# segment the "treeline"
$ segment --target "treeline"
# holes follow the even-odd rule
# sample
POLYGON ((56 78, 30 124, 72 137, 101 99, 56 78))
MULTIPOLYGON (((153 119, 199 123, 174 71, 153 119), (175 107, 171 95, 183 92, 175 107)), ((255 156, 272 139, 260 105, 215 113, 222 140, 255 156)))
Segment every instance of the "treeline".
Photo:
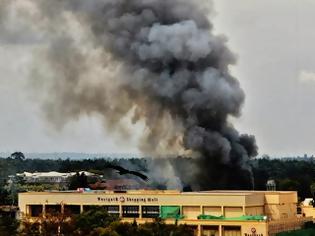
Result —
POLYGON ((266 182, 269 180, 275 180, 277 190, 289 190, 298 191, 298 195, 301 201, 302 200, 307 197, 313 197, 315 189, 315 162, 311 159, 307 161, 305 160, 287 160, 283 161, 280 159, 274 159, 264 158, 260 159, 254 160, 252 162, 255 187, 256 190, 266 190, 266 182))
MULTIPOLYGON (((17 204, 17 196, 19 192, 31 191, 60 190, 59 186, 55 186, 51 184, 33 183, 35 184, 25 184, 19 181, 11 185, 8 181, 10 175, 16 175, 16 173, 29 172, 45 172, 54 171, 67 173, 70 172, 86 171, 101 175, 103 175, 103 179, 115 179, 120 176, 115 171, 105 168, 110 163, 125 166, 137 171, 146 172, 146 160, 142 159, 109 159, 111 158, 103 159, 94 159, 76 160, 64 159, 66 160, 59 159, 55 160, 29 159, 21 158, 21 156, 12 156, 5 158, 0 158, 0 205, 6 205, 17 204)), ((76 178, 71 178, 70 185, 74 183, 76 178)), ((88 186, 80 186, 84 188, 88 186)), ((67 186, 73 188, 73 186, 67 186)))
POLYGON ((6 179, 10 175, 15 175, 16 173, 27 172, 47 172, 51 171, 64 172, 75 172, 84 170, 106 175, 110 175, 112 173, 105 168, 109 163, 114 164, 125 166, 128 166, 138 171, 146 171, 146 159, 139 159, 135 158, 131 159, 89 159, 79 160, 61 159, 53 160, 31 159, 26 159, 14 158, 8 157, 10 158, 0 158, 0 179, 6 179))
MULTIPOLYGON (((106 178, 114 178, 118 176, 114 171, 104 168, 109 164, 117 164, 136 171, 147 172, 149 159, 139 159, 135 158, 131 159, 96 159, 74 160, 67 159, 65 160, 48 160, 32 159, 6 158, 0 158, 0 186, 4 184, 8 177, 8 175, 14 175, 17 173, 26 171, 31 172, 43 172, 47 171, 70 172, 74 172, 83 170, 93 172, 97 174, 102 174, 106 180, 106 178)), ((284 160, 278 159, 260 158, 251 161, 253 177, 254 177, 254 190, 266 190, 266 184, 268 180, 274 180, 276 183, 276 190, 291 190, 298 191, 299 196, 302 200, 307 197, 312 197, 312 195, 315 190, 315 163, 311 160, 284 160)), ((189 167, 189 163, 193 163, 194 160, 190 158, 175 158, 170 161, 176 171, 182 171, 183 167, 189 167)))

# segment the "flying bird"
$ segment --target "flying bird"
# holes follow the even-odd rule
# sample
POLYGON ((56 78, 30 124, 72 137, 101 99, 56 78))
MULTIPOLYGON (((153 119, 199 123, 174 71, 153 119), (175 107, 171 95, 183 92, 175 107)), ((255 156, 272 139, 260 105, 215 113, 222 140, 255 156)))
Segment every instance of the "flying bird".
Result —
POLYGON ((134 175, 140 178, 145 181, 148 181, 148 177, 145 175, 139 172, 133 171, 128 170, 120 166, 114 165, 113 165, 110 164, 106 166, 106 168, 109 168, 117 170, 117 174, 118 173, 121 175, 129 174, 134 175))

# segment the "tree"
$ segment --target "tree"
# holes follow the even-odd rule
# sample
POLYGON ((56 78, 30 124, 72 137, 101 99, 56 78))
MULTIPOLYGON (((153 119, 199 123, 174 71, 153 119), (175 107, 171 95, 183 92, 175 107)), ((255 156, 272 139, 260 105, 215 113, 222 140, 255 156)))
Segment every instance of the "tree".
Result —
POLYGON ((97 228, 105 228, 111 224, 113 222, 118 221, 119 217, 108 214, 106 210, 101 207, 92 207, 89 211, 85 211, 81 214, 74 217, 74 225, 76 229, 76 232, 80 235, 87 235, 92 231, 97 228))
POLYGON ((19 233, 19 236, 24 236, 33 235, 40 236, 44 235, 40 232, 40 223, 38 222, 32 222, 24 221, 21 225, 21 229, 19 233))
POLYGON ((312 182, 311 186, 310 184, 310 190, 313 197, 315 197, 315 182, 312 182))
POLYGON ((0 204, 3 205, 7 205, 11 204, 11 199, 9 195, 9 192, 4 188, 2 187, 4 186, 0 186, 0 204))
POLYGON ((21 152, 15 152, 13 153, 9 156, 13 159, 22 161, 25 160, 25 155, 21 152))
MULTIPOLYGON (((110 224, 107 228, 103 229, 106 234, 103 235, 109 235, 130 236, 139 236, 137 235, 146 236, 171 236, 169 235, 176 236, 193 236, 194 234, 193 230, 189 226, 185 225, 175 225, 177 224, 172 225, 166 224, 162 219, 156 219, 155 222, 138 225, 135 223, 129 224, 131 223, 120 222, 116 221, 110 224)), ((98 232, 102 232, 102 230, 98 228, 98 232)))
POLYGON ((76 190, 78 188, 87 188, 88 186, 87 176, 86 176, 83 171, 81 174, 78 172, 76 172, 76 174, 70 178, 69 189, 72 190, 76 190))
MULTIPOLYGON (((114 231, 110 228, 104 228, 100 227, 95 229, 90 233, 90 236, 121 236, 115 231, 114 231)), ((142 236, 144 236, 143 234, 142 236)))
POLYGON ((75 229, 73 222, 73 217, 69 214, 58 212, 53 210, 45 213, 45 215, 41 215, 35 219, 28 220, 24 219, 21 224, 20 236, 30 236, 28 235, 37 236, 60 235, 77 236, 73 233, 75 229))
MULTIPOLYGON (((73 215, 57 212, 46 213, 46 215, 38 217, 36 222, 24 221, 22 224, 22 229, 20 233, 21 236, 35 235, 39 236, 56 235, 79 236, 157 236, 193 236, 194 234, 193 230, 188 225, 179 225, 175 224, 171 225, 167 224, 161 219, 156 219, 155 222, 138 225, 135 220, 133 223, 120 222, 118 217, 110 215, 101 207, 93 207, 89 210, 84 212, 79 215, 73 215)), ((0 230, 0 235, 8 236, 6 234, 1 234, 0 230)), ((15 234, 7 234, 11 236, 15 234)), ((0 229, 1 231, 1 224, 0 229)))
POLYGON ((17 235, 18 226, 18 222, 14 218, 6 216, 7 217, 1 216, 0 217, 0 235, 3 236, 13 236, 17 235))
POLYGON ((279 182, 279 190, 288 191, 296 191, 298 187, 299 183, 297 181, 287 178, 285 179, 280 179, 279 182))

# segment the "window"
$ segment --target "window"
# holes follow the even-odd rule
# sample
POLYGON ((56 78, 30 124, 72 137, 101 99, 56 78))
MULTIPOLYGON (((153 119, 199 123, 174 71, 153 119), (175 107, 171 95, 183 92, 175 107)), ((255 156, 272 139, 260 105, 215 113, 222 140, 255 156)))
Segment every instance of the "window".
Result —
POLYGON ((64 213, 67 215, 75 215, 80 214, 80 205, 65 205, 64 208, 64 213))
POLYGON ((30 216, 33 217, 39 217, 43 212, 43 206, 41 205, 29 205, 30 216))
POLYGON ((87 211, 93 209, 103 209, 108 212, 108 213, 112 215, 116 215, 119 216, 119 206, 116 205, 112 206, 104 206, 88 205, 84 205, 83 207, 83 211, 87 211))
POLYGON ((145 218, 155 218, 159 217, 160 213, 160 207, 158 206, 142 206, 142 217, 145 218))
POLYGON ((241 236, 241 227, 239 226, 223 226, 223 236, 241 236))
POLYGON ((46 204, 45 209, 46 214, 54 215, 62 213, 61 212, 61 205, 47 205, 46 204))
POLYGON ((89 205, 83 205, 83 211, 88 211, 92 209, 100 207, 101 206, 89 205))
POLYGON ((109 214, 114 215, 118 215, 118 217, 120 212, 119 211, 119 206, 104 206, 105 209, 109 214))
POLYGON ((188 227, 193 231, 193 235, 196 236, 200 235, 198 233, 198 226, 193 225, 189 225, 186 227, 188 227))
POLYGON ((124 206, 122 207, 123 211, 123 217, 136 218, 140 217, 139 216, 139 206, 124 206))
POLYGON ((202 236, 219 236, 219 226, 202 226, 202 236))

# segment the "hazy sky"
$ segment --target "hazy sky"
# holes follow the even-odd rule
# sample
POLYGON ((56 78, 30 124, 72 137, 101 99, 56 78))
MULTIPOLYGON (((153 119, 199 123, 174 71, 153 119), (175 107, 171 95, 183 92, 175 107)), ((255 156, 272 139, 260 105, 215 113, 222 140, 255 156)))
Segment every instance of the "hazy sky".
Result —
MULTIPOLYGON (((246 94, 246 100, 241 117, 233 122, 241 132, 247 132, 255 135, 260 149, 260 154, 281 155, 301 155, 305 153, 315 154, 315 96, 315 31, 314 27, 315 17, 315 1, 311 0, 215 0, 216 15, 213 20, 216 33, 228 35, 230 48, 238 55, 238 63, 232 69, 234 75, 239 79, 246 94)), ((16 39, 13 34, 8 38, 2 38, 0 33, 0 151, 49 152, 73 151, 80 152, 137 152, 135 139, 127 143, 122 143, 120 139, 106 132, 97 117, 84 117, 65 126, 64 130, 60 131, 54 130, 44 119, 35 97, 31 94, 27 78, 32 50, 34 43, 27 43, 28 38, 16 39)), ((18 22, 19 26, 23 28, 23 22, 18 22)), ((0 17, 0 30, 4 30, 1 25, 0 17)))

